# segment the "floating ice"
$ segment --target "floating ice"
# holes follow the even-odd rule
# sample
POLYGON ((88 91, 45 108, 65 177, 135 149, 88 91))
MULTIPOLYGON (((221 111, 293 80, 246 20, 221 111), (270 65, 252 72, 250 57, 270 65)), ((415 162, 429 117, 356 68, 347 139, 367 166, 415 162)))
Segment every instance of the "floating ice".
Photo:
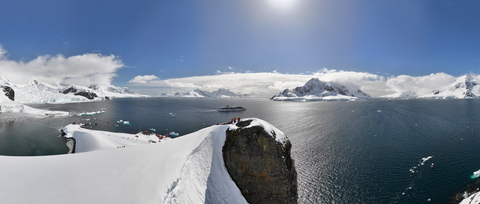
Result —
POLYGON ((168 134, 171 136, 179 136, 179 133, 172 132, 168 134))
POLYGON ((432 156, 427 156, 429 157, 425 157, 421 159, 417 165, 418 166, 415 166, 409 169, 409 170, 411 173, 415 173, 418 172, 417 168, 424 165, 426 161, 434 157, 432 156))
POLYGON ((148 130, 155 131, 157 130, 153 128, 151 128, 148 130))
POLYGON ((128 121, 123 121, 123 124, 126 125, 130 125, 130 122, 128 121))
POLYGON ((474 174, 470 176, 472 177, 470 178, 474 179, 480 177, 480 170, 478 170, 472 173, 474 174))
POLYGON ((424 165, 425 162, 430 159, 434 157, 432 156, 427 156, 429 157, 422 158, 422 162, 419 164, 424 165))
POLYGON ((105 113, 106 111, 106 109, 102 108, 101 111, 97 111, 87 112, 78 113, 77 116, 85 116, 83 115, 88 116, 92 116, 98 114, 105 113))
POLYGON ((377 110, 377 112, 383 112, 381 110, 377 110))

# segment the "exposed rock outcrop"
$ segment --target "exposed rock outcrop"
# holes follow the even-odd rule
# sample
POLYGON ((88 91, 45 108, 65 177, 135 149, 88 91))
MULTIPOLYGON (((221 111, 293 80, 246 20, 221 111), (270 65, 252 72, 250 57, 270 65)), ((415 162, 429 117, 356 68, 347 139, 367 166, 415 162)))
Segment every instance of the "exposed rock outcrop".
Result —
POLYGON ((238 128, 234 130, 227 130, 225 143, 222 150, 224 162, 229 173, 233 180, 239 188, 246 200, 250 203, 297 203, 298 196, 297 191, 297 175, 293 160, 290 155, 292 145, 286 137, 283 143, 277 141, 276 136, 283 133, 272 130, 268 133, 264 127, 251 125, 252 120, 248 120, 236 123, 238 128))
POLYGON ((15 92, 14 91, 11 87, 7 86, 0 86, 0 88, 2 88, 5 94, 5 96, 7 96, 10 100, 14 101, 15 96, 15 92))
POLYGON ((83 91, 79 91, 75 88, 73 86, 63 91, 63 94, 74 93, 74 95, 79 95, 91 100, 97 97, 98 97, 96 93, 92 92, 83 91))

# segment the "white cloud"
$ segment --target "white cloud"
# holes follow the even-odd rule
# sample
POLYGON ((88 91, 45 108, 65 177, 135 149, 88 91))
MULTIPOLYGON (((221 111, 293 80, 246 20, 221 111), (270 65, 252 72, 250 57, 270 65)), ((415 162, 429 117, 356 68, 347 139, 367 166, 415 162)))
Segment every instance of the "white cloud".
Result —
POLYGON ((359 72, 348 72, 324 69, 324 70, 311 74, 306 75, 298 74, 285 74, 273 72, 265 73, 222 73, 217 75, 213 75, 189 77, 164 80, 158 80, 152 81, 146 84, 136 83, 132 83, 133 79, 129 82, 133 86, 142 86, 157 87, 163 89, 167 89, 176 91, 195 88, 199 88, 203 90, 212 91, 221 88, 226 88, 239 93, 246 93, 253 96, 270 96, 278 93, 287 88, 293 88, 303 85, 312 78, 318 78, 325 81, 338 82, 353 88, 360 88, 368 93, 376 96, 388 94, 383 77, 372 74, 359 72))
POLYGON ((295 81, 275 81, 272 86, 270 86, 267 88, 279 91, 282 91, 286 89, 291 89, 295 87, 301 86, 305 84, 305 82, 295 81))
POLYGON ((391 91, 399 93, 410 91, 414 92, 418 95, 427 94, 431 94, 433 90, 440 90, 447 86, 455 81, 456 77, 443 73, 434 73, 424 76, 412 77, 414 76, 403 75, 392 77, 386 80, 386 85, 391 91))
POLYGON ((176 82, 174 81, 172 82, 168 80, 167 80, 163 81, 163 82, 170 87, 183 88, 200 88, 200 86, 198 86, 192 83, 176 82))
POLYGON ((81 55, 66 57, 60 54, 55 56, 46 55, 38 57, 28 62, 22 61, 16 61, 8 59, 6 55, 7 51, 0 46, 0 75, 3 75, 16 84, 25 84, 33 80, 44 82, 51 84, 74 84, 87 86, 93 84, 110 84, 114 77, 116 77, 116 71, 124 66, 121 60, 117 57, 113 55, 103 55, 95 53, 89 53, 81 55))
POLYGON ((399 92, 412 91, 418 94, 429 94, 434 90, 440 90, 455 81, 456 77, 443 73, 439 73, 416 77, 403 75, 399 76, 386 78, 378 75, 365 72, 358 72, 328 69, 324 69, 308 74, 284 74, 275 72, 261 73, 231 73, 220 72, 222 74, 169 79, 167 80, 160 80, 153 75, 149 75, 153 80, 143 83, 134 83, 133 79, 129 82, 131 86, 142 87, 159 88, 163 90, 178 91, 183 91, 197 88, 209 91, 217 90, 219 88, 226 88, 238 93, 245 93, 253 96, 266 97, 271 96, 280 92, 287 88, 291 89, 303 85, 312 78, 318 78, 323 81, 341 84, 351 90, 360 89, 373 96, 380 96, 399 92))
POLYGON ((141 75, 137 76, 130 80, 128 83, 132 83, 143 84, 158 80, 161 80, 156 76, 152 75, 148 75, 140 76, 141 75))

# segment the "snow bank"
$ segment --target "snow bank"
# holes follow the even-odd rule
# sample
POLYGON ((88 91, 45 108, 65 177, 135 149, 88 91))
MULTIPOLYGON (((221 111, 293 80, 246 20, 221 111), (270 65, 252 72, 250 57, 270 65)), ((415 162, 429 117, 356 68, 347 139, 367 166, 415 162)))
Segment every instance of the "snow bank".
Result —
MULTIPOLYGON (((69 125, 63 129, 69 137, 77 139, 77 150, 84 153, 49 156, 23 157, 0 156, 0 162, 3 166, 0 178, 0 200, 4 203, 247 203, 237 187, 228 174, 223 162, 222 147, 226 137, 225 133, 229 125, 211 126, 190 134, 177 138, 154 143, 149 142, 145 135, 124 134, 82 129, 77 125, 69 125), (117 148, 120 144, 124 148, 117 148)), ((275 129, 277 135, 281 132, 275 129)))
POLYGON ((469 196, 460 202, 460 204, 475 204, 480 203, 480 192, 478 193, 476 193, 469 196))
MULTIPOLYGON (((241 120, 243 121, 252 120, 252 121, 249 126, 243 127, 245 128, 249 128, 255 126, 259 126, 263 127, 266 132, 271 136, 275 138, 276 141, 282 144, 286 144, 287 140, 288 140, 283 132, 278 129, 269 123, 263 120, 256 118, 245 118, 241 120)), ((234 130, 238 128, 235 124, 231 124, 229 128, 230 130, 234 130)))

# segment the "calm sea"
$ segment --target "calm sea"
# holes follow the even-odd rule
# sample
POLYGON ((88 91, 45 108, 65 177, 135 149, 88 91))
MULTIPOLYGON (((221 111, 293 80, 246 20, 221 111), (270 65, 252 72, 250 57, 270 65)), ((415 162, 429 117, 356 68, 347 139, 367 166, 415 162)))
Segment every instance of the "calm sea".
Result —
POLYGON ((75 116, 59 119, 50 118, 35 120, 10 114, 0 114, 4 121, 14 121, 0 123, 0 155, 45 155, 68 153, 64 138, 58 137, 60 128, 69 123, 75 122, 92 123, 88 128, 120 132, 134 133, 152 128, 159 134, 165 134, 173 131, 184 135, 214 124, 228 121, 235 117, 256 117, 266 120, 284 132, 293 144, 292 155, 296 162, 299 185, 299 203, 445 203, 454 192, 461 190, 473 181, 469 176, 475 171, 480 169, 480 100, 375 100, 348 102, 276 102, 265 99, 199 99, 177 98, 145 98, 141 99, 117 99, 109 101, 75 104, 49 105, 33 105, 39 108, 69 111, 73 114, 81 112, 99 111, 103 108, 108 109, 106 113, 89 116, 75 116), (216 108, 227 105, 243 105, 247 110, 243 112, 217 112, 216 108), (131 125, 116 122, 120 120, 129 121, 131 125), (433 161, 434 167, 430 167, 433 161))

